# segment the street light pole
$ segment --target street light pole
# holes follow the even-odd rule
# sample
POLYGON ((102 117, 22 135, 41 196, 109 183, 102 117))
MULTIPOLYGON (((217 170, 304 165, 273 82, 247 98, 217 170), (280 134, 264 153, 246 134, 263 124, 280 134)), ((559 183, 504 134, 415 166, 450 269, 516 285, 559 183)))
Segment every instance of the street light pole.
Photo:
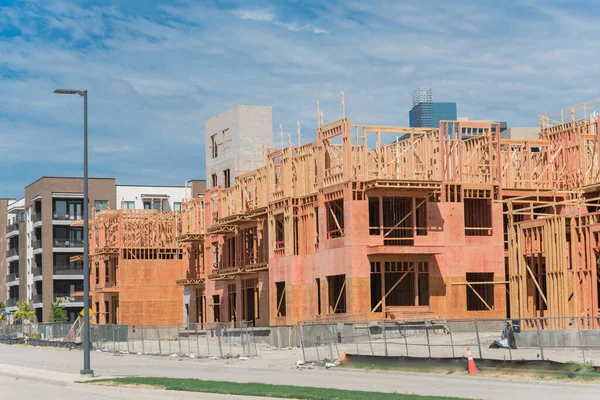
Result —
POLYGON ((82 91, 66 89, 55 89, 54 94, 77 94, 83 97, 84 101, 84 150, 83 154, 84 172, 84 199, 83 203, 84 223, 84 230, 83 234, 84 244, 84 264, 83 268, 84 276, 84 311, 83 316, 84 320, 83 327, 84 359, 83 369, 80 371, 81 375, 93 375, 94 373, 90 366, 90 326, 89 303, 89 246, 89 209, 88 186, 88 132, 87 109, 87 90, 82 91))

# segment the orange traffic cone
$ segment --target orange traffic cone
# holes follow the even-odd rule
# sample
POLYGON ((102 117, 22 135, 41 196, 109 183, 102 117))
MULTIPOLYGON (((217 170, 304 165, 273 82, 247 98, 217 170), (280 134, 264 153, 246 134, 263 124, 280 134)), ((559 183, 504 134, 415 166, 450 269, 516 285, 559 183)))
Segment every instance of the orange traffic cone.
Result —
POLYGON ((474 361, 473 357, 469 348, 467 348, 468 367, 468 371, 469 375, 476 375, 477 373, 477 368, 474 361))

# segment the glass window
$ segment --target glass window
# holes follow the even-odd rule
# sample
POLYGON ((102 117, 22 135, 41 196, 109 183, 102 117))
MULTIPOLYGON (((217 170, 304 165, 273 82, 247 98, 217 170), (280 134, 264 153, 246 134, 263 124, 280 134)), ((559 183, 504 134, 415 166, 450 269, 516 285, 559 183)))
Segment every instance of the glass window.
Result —
POLYGON ((56 200, 54 204, 54 213, 58 216, 64 216, 67 212, 67 201, 61 200, 56 200))
POLYGON ((174 202, 174 208, 173 210, 177 212, 180 212, 182 209, 182 203, 180 202, 174 202))
POLYGON ((124 201, 123 205, 123 209, 134 209, 135 207, 135 202, 133 201, 124 201))
POLYGON ((143 202, 144 208, 144 209, 148 210, 151 209, 151 205, 150 201, 145 201, 143 202))
POLYGON ((108 200, 95 200, 94 205, 97 212, 101 211, 108 210, 108 200))
POLYGON ((153 202, 153 208, 158 211, 161 211, 162 209, 162 201, 158 200, 160 201, 157 201, 153 202))

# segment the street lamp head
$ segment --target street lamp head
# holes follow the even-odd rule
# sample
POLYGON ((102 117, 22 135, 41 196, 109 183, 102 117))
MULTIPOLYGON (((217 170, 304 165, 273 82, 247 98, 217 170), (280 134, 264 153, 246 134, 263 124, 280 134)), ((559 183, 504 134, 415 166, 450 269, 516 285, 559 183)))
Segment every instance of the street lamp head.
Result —
POLYGON ((80 96, 84 96, 84 91, 69 89, 55 89, 54 92, 56 94, 68 94, 70 95, 75 94, 79 94, 80 96))

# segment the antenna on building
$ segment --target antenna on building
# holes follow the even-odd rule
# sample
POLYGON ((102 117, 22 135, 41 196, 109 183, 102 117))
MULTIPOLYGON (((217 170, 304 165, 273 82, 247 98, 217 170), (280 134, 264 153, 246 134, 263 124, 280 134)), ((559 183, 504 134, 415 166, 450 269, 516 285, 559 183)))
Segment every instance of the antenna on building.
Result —
POLYGON ((345 99, 344 92, 345 91, 341 90, 341 98, 342 112, 342 116, 344 120, 345 118, 345 99))
POLYGON ((321 126, 321 120, 322 114, 320 110, 320 105, 318 99, 316 102, 317 108, 316 115, 317 113, 318 123, 318 128, 322 127, 321 126))
POLYGON ((298 142, 298 146, 299 148, 301 144, 300 135, 300 122, 298 119, 297 124, 297 130, 298 142))

